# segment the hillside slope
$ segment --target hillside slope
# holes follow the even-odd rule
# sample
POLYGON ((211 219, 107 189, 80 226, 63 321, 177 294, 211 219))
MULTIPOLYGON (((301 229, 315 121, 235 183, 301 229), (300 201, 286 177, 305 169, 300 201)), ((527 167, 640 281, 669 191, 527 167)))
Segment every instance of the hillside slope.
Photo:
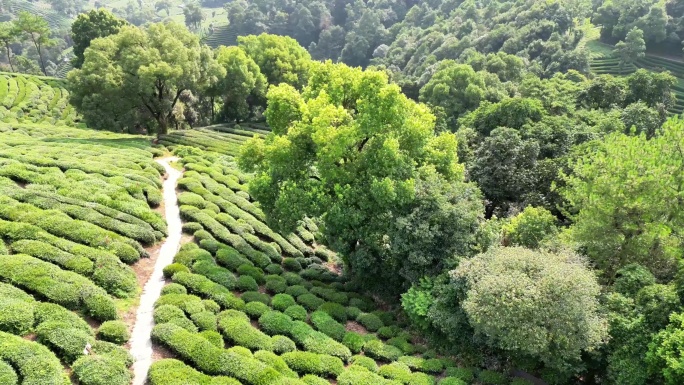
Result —
POLYGON ((78 115, 74 109, 69 103, 69 93, 66 89, 65 81, 60 79, 47 77, 0 72, 0 122, 7 123, 42 123, 61 126, 74 126, 78 121, 78 115))

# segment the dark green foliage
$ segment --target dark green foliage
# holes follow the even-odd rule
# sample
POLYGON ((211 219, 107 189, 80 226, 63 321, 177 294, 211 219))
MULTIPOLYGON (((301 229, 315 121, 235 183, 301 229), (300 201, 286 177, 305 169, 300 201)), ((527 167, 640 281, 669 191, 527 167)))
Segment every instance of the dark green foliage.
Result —
POLYGON ((212 281, 222 285, 229 289, 234 289, 237 280, 234 275, 230 271, 215 264, 214 261, 202 260, 195 263, 192 267, 193 272, 203 275, 212 281))
POLYGON ((163 359, 152 364, 149 373, 148 378, 151 385, 184 385, 188 384, 207 385, 240 385, 240 383, 232 378, 221 376, 212 377, 199 372, 191 367, 186 365, 180 361, 172 359, 163 359))
POLYGON ((478 374, 478 379, 482 384, 489 385, 504 385, 508 384, 508 378, 503 374, 495 371, 489 370, 483 370, 478 374))
POLYGON ((197 231, 202 230, 202 228, 201 224, 194 222, 187 222, 182 224, 182 231, 187 234, 191 235, 197 231))
POLYGON ((411 344, 406 338, 400 337, 394 337, 386 341, 387 344, 398 348, 405 354, 412 354, 417 352, 417 347, 411 344))
POLYGON ((314 312, 310 314, 311 322, 315 328, 325 334, 338 341, 342 341, 345 335, 346 331, 345 326, 336 321, 328 313, 319 310, 314 312))
POLYGON ((267 266, 264 269, 266 273, 271 274, 277 275, 283 273, 283 270, 281 266, 276 264, 271 264, 267 266))
POLYGON ((350 319, 354 320, 362 313, 360 309, 357 307, 356 307, 351 306, 346 308, 346 314, 348 319, 350 319))
POLYGON ((239 277, 236 283, 236 289, 243 292, 250 291, 255 291, 259 288, 257 283, 253 277, 244 275, 243 276, 239 276, 239 277))
POLYGON ((124 322, 120 321, 106 321, 98 328, 97 335, 99 339, 121 345, 127 342, 130 337, 128 330, 128 326, 124 322))
POLYGON ((220 248, 216 253, 216 261, 221 265, 227 268, 232 271, 237 271, 238 267, 246 264, 249 265, 253 265, 252 262, 243 256, 236 250, 231 247, 224 248, 220 248))
POLYGON ((383 322, 379 317, 374 314, 368 313, 363 313, 356 318, 356 321, 363 325, 368 331, 374 332, 384 326, 383 322))
POLYGON ((283 360, 285 361, 290 368, 301 374, 314 374, 324 376, 331 376, 333 377, 338 375, 344 370, 344 364, 339 358, 330 356, 323 354, 318 354, 307 352, 290 352, 282 355, 283 360))
POLYGON ((219 329, 227 339, 237 345, 253 350, 262 350, 273 351, 273 343, 270 337, 254 327, 246 320, 240 317, 220 317, 218 323, 219 329))
POLYGON ((338 303, 330 302, 326 302, 317 309, 327 313, 331 316, 337 321, 343 323, 347 321, 347 312, 346 308, 338 303))
POLYGON ((222 285, 216 283, 201 275, 182 272, 174 274, 173 281, 186 287, 190 293, 198 294, 213 300, 223 308, 227 308, 242 309, 244 306, 244 301, 241 299, 236 297, 229 289, 222 285))
POLYGON ((345 346, 322 333, 314 330, 311 326, 301 321, 294 321, 292 329, 290 331, 290 337, 299 345, 303 347, 306 351, 322 354, 328 354, 339 358, 345 361, 351 357, 351 351, 345 346))
POLYGON ((300 295, 307 294, 309 293, 307 288, 301 285, 292 285, 294 286, 290 286, 286 289, 285 293, 294 297, 299 297, 300 295))
POLYGON ((272 304, 273 308, 280 311, 284 311, 288 308, 297 304, 294 299, 291 295, 287 294, 276 294, 272 299, 272 304))
POLYGON ((613 287, 615 291, 629 298, 635 298, 637 293, 643 288, 656 283, 655 278, 649 270, 638 264, 630 264, 617 271, 615 280, 613 287))
POLYGON ((286 291, 288 287, 285 279, 279 276, 274 275, 266 276, 266 284, 265 286, 268 291, 275 294, 282 293, 286 291))
POLYGON ((264 272, 260 268, 246 264, 245 264, 238 267, 237 272, 240 276, 249 276, 255 279, 256 282, 261 285, 265 283, 265 279, 264 272))
POLYGON ((393 346, 384 344, 381 340, 372 340, 365 343, 363 350, 367 356, 380 360, 388 362, 395 361, 404 354, 399 349, 393 346))
POLYGON ((71 328, 69 324, 58 322, 46 322, 39 325, 36 329, 37 341, 51 348, 61 358, 68 363, 72 363, 77 359, 83 355, 83 349, 87 343, 94 343, 92 335, 80 329, 71 328))
POLYGON ((287 257, 283 259, 283 266, 286 270, 294 272, 298 272, 302 270, 302 266, 295 258, 291 258, 287 257))
POLYGON ((455 377, 446 377, 439 381, 438 385, 467 385, 468 383, 462 379, 455 377))
POLYGON ((316 296, 312 294, 303 294, 297 297, 297 302, 308 310, 313 311, 325 303, 325 301, 316 296))
POLYGON ((397 333, 397 329, 392 327, 384 326, 377 330, 377 333, 378 337, 385 339, 389 339, 395 337, 397 333))
POLYGON ((253 319, 257 319, 265 313, 272 309, 268 305, 258 301, 253 301, 255 302, 250 302, 246 303, 244 311, 249 317, 253 319))
POLYGON ((284 311, 284 313, 291 317, 293 320, 306 321, 308 317, 308 314, 306 310, 303 306, 299 305, 294 305, 287 307, 284 311))
POLYGON ((240 298, 244 301, 247 302, 260 302, 266 305, 270 305, 271 299, 269 295, 255 291, 250 291, 243 293, 240 298))
POLYGON ((307 286, 309 283, 300 276, 298 274, 291 272, 285 272, 281 275, 286 279, 287 284, 291 286, 299 286, 304 285, 307 290, 308 290, 307 286))
POLYGON ((288 335, 291 331, 293 321, 291 317, 283 313, 276 311, 268 311, 263 314, 259 319, 259 324, 262 330, 271 335, 288 335))

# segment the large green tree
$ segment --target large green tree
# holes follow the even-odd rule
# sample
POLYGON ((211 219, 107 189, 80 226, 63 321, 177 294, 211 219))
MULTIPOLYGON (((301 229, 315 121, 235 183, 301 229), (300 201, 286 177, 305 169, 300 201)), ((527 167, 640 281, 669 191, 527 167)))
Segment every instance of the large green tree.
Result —
POLYGON ((199 38, 178 23, 150 24, 145 29, 126 25, 117 34, 93 40, 90 47, 85 51, 85 60, 81 69, 72 70, 68 76, 72 102, 83 115, 89 126, 94 128, 122 130, 142 127, 160 135, 166 133, 170 125, 176 123, 174 112, 184 91, 199 92, 225 75, 225 70, 215 61, 212 50, 199 44, 199 38))
POLYGON ((620 69, 624 69, 625 66, 634 64, 637 60, 645 56, 646 46, 643 35, 643 31, 635 27, 627 34, 627 35, 624 41, 620 41, 615 45, 614 54, 616 56, 620 59, 619 65, 620 69))
POLYGON ((456 270, 450 273, 457 285, 464 285, 466 293, 462 306, 475 332, 485 336, 491 345, 508 352, 511 358, 521 363, 525 357, 531 357, 543 363, 547 369, 552 369, 569 377, 580 361, 582 352, 593 350, 601 346, 607 336, 607 324, 600 314, 598 298, 601 288, 594 274, 577 255, 568 252, 552 253, 515 247, 492 249, 471 259, 462 261, 456 270))
POLYGON ((50 37, 51 33, 49 25, 45 19, 38 15, 34 15, 26 11, 21 11, 14 23, 15 29, 26 38, 31 41, 35 48, 39 57, 40 68, 44 75, 47 75, 46 66, 44 56, 44 48, 52 46, 56 44, 56 40, 50 37))
POLYGON ((82 65, 84 60, 84 53, 86 48, 90 46, 91 41, 95 39, 112 35, 117 33, 123 25, 129 24, 125 20, 118 18, 106 9, 99 9, 79 14, 71 27, 71 37, 74 43, 73 50, 75 57, 72 62, 73 66, 79 69, 82 65))
POLYGON ((10 67, 11 71, 15 71, 12 62, 12 51, 10 45, 17 40, 18 34, 12 22, 0 22, 0 44, 2 44, 2 48, 6 51, 7 59, 8 63, 10 67))
POLYGON ((673 119, 666 122, 658 134, 650 140, 644 135, 631 137, 621 133, 611 134, 603 141, 589 148, 585 155, 576 161, 570 174, 565 177, 566 186, 561 193, 570 205, 574 223, 569 232, 570 237, 585 249, 587 254, 601 271, 606 279, 611 280, 618 269, 630 263, 638 263, 649 268, 658 276, 665 278, 672 276, 676 267, 675 261, 684 253, 684 206, 681 201, 684 191, 684 121, 673 119))
POLYGON ((479 195, 475 187, 464 182, 463 167, 457 161, 455 135, 448 133, 435 135, 434 120, 427 107, 407 99, 396 85, 389 84, 387 76, 379 71, 366 71, 328 62, 314 65, 309 77, 309 83, 301 94, 289 85, 272 86, 268 93, 267 121, 275 132, 265 140, 254 139, 243 146, 239 165, 256 175, 250 183, 250 190, 276 227, 289 229, 305 216, 321 218, 325 236, 329 244, 342 255, 352 276, 369 288, 381 290, 388 294, 400 293, 412 279, 442 266, 456 252, 465 252, 482 210, 479 195))
POLYGON ((277 85, 281 83, 287 83, 300 90, 306 83, 308 70, 311 64, 311 55, 293 39, 286 36, 279 36, 267 34, 262 34, 257 36, 252 35, 248 36, 241 36, 238 38, 239 46, 255 61, 270 84, 277 85))
POLYGON ((261 73, 257 64, 239 47, 228 47, 220 46, 216 52, 216 58, 218 62, 225 70, 226 74, 212 89, 212 94, 223 100, 222 118, 231 121, 240 121, 246 119, 250 116, 250 107, 255 104, 262 103, 265 97, 267 82, 265 76, 261 73))

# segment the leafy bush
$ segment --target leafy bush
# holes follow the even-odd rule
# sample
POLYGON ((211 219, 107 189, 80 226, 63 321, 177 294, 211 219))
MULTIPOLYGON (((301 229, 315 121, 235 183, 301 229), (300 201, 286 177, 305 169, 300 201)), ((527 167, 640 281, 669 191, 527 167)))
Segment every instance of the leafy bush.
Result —
POLYGON ((3 297, 0 298, 0 331, 23 336, 29 333, 33 327, 35 322, 34 313, 34 307, 32 302, 24 301, 12 298, 3 297))
POLYGON ((294 321, 293 326, 290 331, 290 335, 294 341, 303 347, 307 351, 315 353, 332 355, 346 361, 351 357, 351 351, 345 346, 322 333, 312 329, 311 326, 301 321, 294 321))
POLYGON ((148 378, 150 385, 185 385, 189 384, 204 385, 240 385, 240 383, 232 378, 221 376, 215 377, 211 377, 200 372, 178 360, 170 359, 163 359, 152 364, 149 371, 148 378))
POLYGON ((306 321, 308 317, 308 314, 305 308, 299 305, 292 305, 294 306, 290 306, 285 309, 284 313, 291 317, 293 320, 306 321))
POLYGON ((252 326, 249 322, 237 317, 225 317, 219 319, 218 326, 224 337, 238 345, 245 347, 252 350, 262 350, 273 351, 273 343, 270 337, 252 326))
POLYGON ((377 336, 384 339, 388 339, 392 338, 396 336, 397 332, 396 328, 385 326, 383 326, 377 330, 377 336))
POLYGON ((283 273, 283 269, 280 265, 274 264, 270 264, 264 269, 268 274, 277 275, 283 273))
POLYGON ((271 275, 266 277, 266 290, 272 293, 276 294, 280 293, 284 293, 288 287, 285 279, 279 276, 275 276, 271 275))
POLYGON ((231 290, 235 287, 236 279, 232 272, 215 264, 213 260, 211 261, 202 260, 195 263, 192 267, 193 272, 204 276, 212 281, 221 285, 231 290))
POLYGON ((395 361, 404 354, 397 348, 393 346, 384 344, 379 340, 372 340, 365 343, 363 349, 366 355, 376 359, 389 362, 395 361))
POLYGON ((220 248, 216 253, 216 261, 221 265, 227 268, 232 271, 236 272, 239 266, 246 265, 253 265, 252 262, 243 256, 236 250, 231 247, 227 247, 225 248, 220 248))
POLYGON ((259 268, 248 264, 244 264, 237 268, 237 273, 241 276, 250 276, 255 279, 256 282, 261 285, 265 283, 265 279, 264 272, 259 268))
POLYGON ((315 311, 310 316, 312 324, 314 325, 316 329, 336 340, 341 342, 344 337, 346 332, 345 326, 336 321, 327 313, 323 311, 315 311))
POLYGON ((324 376, 338 376, 344 369, 344 363, 338 358, 323 354, 319 354, 307 352, 296 351, 296 352, 283 353, 282 357, 285 362, 290 368, 300 374, 314 374, 324 376))
POLYGON ((289 258, 285 257, 287 258, 283 258, 283 266, 286 270, 294 272, 298 272, 302 270, 302 267, 300 263, 294 258, 289 258))
POLYGON ((292 272, 286 272, 282 274, 283 278, 285 278, 288 284, 288 285, 292 286, 299 285, 305 285, 309 284, 308 281, 307 281, 297 274, 292 272))
POLYGON ((304 294, 297 297, 297 302, 301 305, 305 307, 309 311, 315 311, 319 307, 325 303, 325 301, 318 297, 313 294, 304 294))
POLYGON ((180 272, 190 272, 190 269, 186 266, 182 264, 178 263, 173 263, 163 268, 163 273, 166 278, 171 278, 175 273, 180 272))
POLYGON ((360 309, 356 307, 351 306, 346 308, 346 312, 348 320, 349 319, 356 320, 361 313, 362 313, 360 309))
POLYGON ((223 338, 219 332, 212 330, 204 330, 199 333, 201 336, 210 342, 215 346, 222 348, 224 347, 224 342, 223 338))
POLYGON ((304 294, 308 294, 309 293, 307 289, 304 286, 300 285, 292 285, 294 286, 290 286, 286 289, 285 294, 291 295, 291 296, 296 298, 297 297, 304 294))
POLYGON ((324 379, 317 376, 311 375, 306 375, 301 378, 301 379, 305 384, 310 385, 328 385, 331 383, 330 382, 324 379))
POLYGON ((504 238, 509 244, 533 249, 538 248, 541 242, 545 239, 554 235, 558 232, 556 225, 556 219, 554 215, 544 208, 536 208, 532 206, 527 206, 523 211, 511 219, 510 222, 503 226, 504 238))
POLYGON ((258 290, 259 287, 257 283, 253 277, 245 275, 243 275, 238 278, 236 285, 236 289, 240 291, 246 292, 247 291, 254 291, 258 290))
POLYGON ((286 363, 284 359, 278 356, 272 352, 260 350, 254 353, 254 357, 260 361, 272 367, 282 374, 287 377, 294 378, 298 378, 297 373, 291 370, 286 363))
POLYGON ((124 264, 115 257, 103 255, 98 258, 95 262, 92 277, 93 281, 99 286, 103 288, 109 293, 120 298, 125 298, 133 296, 136 293, 138 285, 135 273, 132 268, 124 264))
POLYGON ((271 335, 286 335, 290 333, 293 323, 292 317, 277 311, 268 311, 262 315, 259 319, 259 324, 264 332, 271 335))
POLYGON ((155 307, 166 305, 172 305, 176 306, 182 310, 189 315, 206 310, 202 301, 199 297, 192 295, 171 294, 167 294, 160 297, 155 304, 155 307))
POLYGON ((201 224, 194 222, 185 222, 187 223, 183 223, 182 228, 183 233, 189 234, 191 235, 197 231, 201 230, 203 229, 201 225, 201 224))
POLYGON ((229 289, 224 286, 214 282, 202 275, 182 272, 179 272, 173 275, 173 281, 184 286, 192 293, 200 294, 214 301, 224 308, 231 308, 240 309, 244 308, 244 301, 234 295, 229 289))
POLYGON ((98 330, 97 334, 98 338, 102 340, 107 341, 121 345, 122 344, 127 343, 130 337, 127 326, 124 322, 120 321, 107 321, 102 323, 98 330))
POLYGON ((0 332, 0 360, 9 364, 18 371, 16 372, 22 379, 21 385, 43 385, 48 384, 69 385, 70 381, 66 377, 63 372, 62 364, 49 349, 38 343, 26 340, 16 336, 2 332, 0 332))
POLYGON ((269 305, 271 301, 271 299, 269 295, 264 293, 261 293, 257 291, 249 291, 247 292, 246 292, 241 295, 241 299, 246 302, 260 302, 269 305))
POLYGON ((274 309, 277 310, 283 311, 292 306, 297 305, 294 299, 291 295, 285 294, 277 294, 272 298, 271 303, 274 309))
POLYGON ((205 310, 209 311, 215 314, 218 314, 221 309, 220 305, 214 301, 212 300, 204 299, 201 301, 205 308, 205 310))
POLYGON ((344 336, 342 340, 342 344, 349 348, 351 352, 356 354, 360 353, 366 341, 362 336, 355 332, 347 332, 344 336))
POLYGON ((368 313, 363 313, 357 317, 356 321, 365 327, 368 331, 373 332, 377 331, 379 329, 384 326, 384 325, 380 318, 374 314, 368 313))
POLYGON ((379 369, 378 365, 372 358, 364 356, 358 355, 354 355, 356 356, 351 357, 350 361, 351 365, 354 365, 362 367, 372 372, 377 373, 379 369))
POLYGON ((245 312, 250 318, 257 319, 267 312, 271 310, 269 306, 263 303, 258 301, 248 302, 245 306, 245 312))
POLYGON ((487 385, 504 385, 508 384, 508 378, 503 374, 495 371, 489 370, 483 370, 478 374, 478 379, 482 384, 487 385))
POLYGON ((353 365, 336 378, 338 385, 399 385, 402 383, 392 380, 387 380, 377 374, 373 373, 362 367, 353 365))
POLYGON ((190 317, 193 322, 198 328, 199 330, 204 331, 217 331, 217 316, 212 312, 208 311, 204 311, 200 312, 194 314, 190 317))
POLYGON ((161 295, 170 294, 187 294, 187 289, 183 286, 179 284, 175 283, 172 283, 168 284, 162 288, 161 295))
POLYGON ((274 350, 273 351, 278 354, 282 354, 287 352, 296 351, 296 344, 292 340, 287 337, 280 335, 276 335, 272 337, 274 350))
POLYGON ((8 385, 17 385, 19 380, 19 379, 13 368, 8 364, 3 361, 0 361, 0 383, 8 385))
POLYGON ((86 356, 82 357, 75 362, 72 368, 76 377, 81 385, 128 385, 132 380, 131 372, 119 361, 108 356, 102 356, 94 355, 92 356, 86 356))
POLYGON ((397 362, 393 362, 386 365, 381 366, 377 373, 386 378, 393 379, 399 381, 403 383, 409 383, 411 379, 411 371, 407 365, 397 362))
POLYGON ((467 385, 469 384, 465 381, 459 378, 455 377, 446 377, 441 380, 438 384, 439 385, 467 385))
POLYGON ((386 344, 393 346, 399 349, 406 355, 414 354, 416 351, 416 347, 409 342, 405 337, 399 336, 390 339, 386 341, 386 344))
POLYGON ((345 323, 347 320, 347 312, 346 308, 342 305, 338 303, 332 302, 326 302, 317 309, 323 311, 330 315, 336 320, 341 323, 345 323))

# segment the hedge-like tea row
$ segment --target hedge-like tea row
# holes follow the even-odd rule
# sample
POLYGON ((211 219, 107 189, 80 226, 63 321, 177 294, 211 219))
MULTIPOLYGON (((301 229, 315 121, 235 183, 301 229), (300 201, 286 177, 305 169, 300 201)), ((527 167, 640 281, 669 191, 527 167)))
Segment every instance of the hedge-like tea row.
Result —
POLYGON ((96 320, 105 321, 117 318, 116 305, 110 296, 102 289, 93 284, 93 282, 82 276, 72 272, 62 270, 53 264, 25 255, 0 255, 0 279, 28 290, 40 296, 70 309, 83 309, 96 320))
POLYGON ((283 384, 298 385, 305 385, 301 381, 283 376, 280 372, 252 357, 217 347, 200 335, 192 333, 180 327, 168 323, 155 326, 152 333, 153 338, 158 342, 167 346, 181 357, 193 363, 199 370, 212 375, 224 375, 232 377, 246 384, 255 385, 279 385, 283 384))
POLYGON ((71 385, 70 381, 64 372, 61 364, 54 354, 45 347, 35 342, 29 341, 7 333, 0 332, 0 360, 7 362, 15 368, 22 379, 21 385, 71 385))
POLYGON ((197 385, 242 385, 238 381, 229 377, 221 376, 212 377, 199 372, 191 367, 186 365, 182 362, 174 359, 163 359, 152 364, 150 368, 148 379, 151 385, 186 385, 190 384, 197 385))

